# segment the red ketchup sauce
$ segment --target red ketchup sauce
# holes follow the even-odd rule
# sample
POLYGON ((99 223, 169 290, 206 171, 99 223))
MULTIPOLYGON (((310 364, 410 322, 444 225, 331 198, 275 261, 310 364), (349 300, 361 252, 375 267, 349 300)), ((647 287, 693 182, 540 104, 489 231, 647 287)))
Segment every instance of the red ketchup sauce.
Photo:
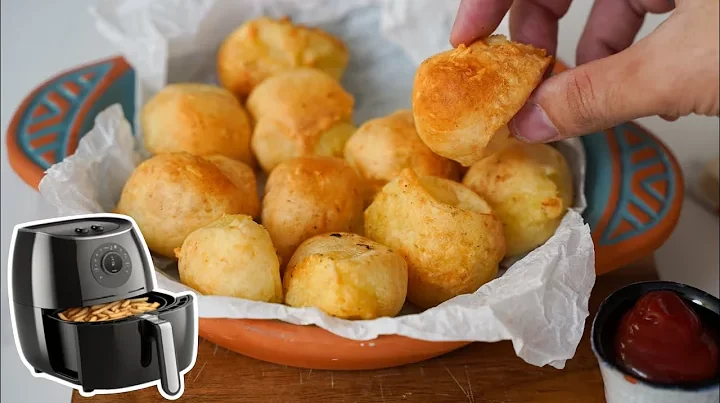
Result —
POLYGON ((681 383, 700 382, 712 379, 718 375, 718 343, 715 335, 706 328, 699 317, 684 300, 672 291, 652 291, 640 298, 633 308, 622 317, 615 338, 615 349, 618 360, 623 366, 640 377, 656 383, 681 383))

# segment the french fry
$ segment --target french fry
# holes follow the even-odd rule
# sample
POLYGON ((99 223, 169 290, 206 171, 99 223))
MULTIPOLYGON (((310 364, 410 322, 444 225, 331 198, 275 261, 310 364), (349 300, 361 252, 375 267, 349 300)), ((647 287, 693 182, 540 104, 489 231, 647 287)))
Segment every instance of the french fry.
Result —
POLYGON ((112 308, 121 304, 122 301, 118 301, 114 302, 109 304, 110 305, 106 304, 104 305, 99 308, 92 310, 92 315, 96 315, 112 308))
POLYGON ((77 313, 73 315, 70 319, 72 320, 76 320, 81 317, 85 317, 89 311, 89 308, 86 307, 77 313))
POLYGON ((143 302, 147 301, 148 299, 148 297, 144 297, 140 298, 130 299, 130 303, 143 302))
POLYGON ((66 321, 79 322, 96 322, 114 320, 120 319, 134 315, 152 311, 160 307, 160 303, 156 302, 150 302, 148 297, 120 300, 103 304, 94 305, 89 307, 83 307, 67 309, 63 312, 58 313, 59 318, 66 321))
POLYGON ((112 319, 116 319, 131 315, 129 311, 122 311, 108 316, 112 319))

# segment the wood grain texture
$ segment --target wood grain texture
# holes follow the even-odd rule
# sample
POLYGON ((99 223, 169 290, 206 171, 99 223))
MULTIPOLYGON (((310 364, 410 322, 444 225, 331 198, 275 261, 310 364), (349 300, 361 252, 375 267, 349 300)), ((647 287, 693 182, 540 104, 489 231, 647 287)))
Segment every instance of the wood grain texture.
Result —
MULTIPOLYGON (((488 343, 476 343, 441 357, 416 364, 376 371, 323 371, 299 369, 260 362, 229 351, 201 339, 196 366, 185 376, 185 394, 177 401, 204 403, 249 402, 421 402, 521 403, 530 402, 605 403, 602 381, 597 362, 590 348, 589 331, 592 319, 600 302, 613 291, 630 283, 658 279, 652 259, 646 259, 633 265, 599 277, 593 290, 590 303, 590 316, 586 322, 586 330, 574 358, 566 363, 566 369, 558 370, 550 367, 540 368, 529 365, 516 356, 510 342, 488 343)), ((101 395, 90 398, 84 398, 73 392, 72 403, 166 402, 154 386, 143 390, 115 395, 101 395)))

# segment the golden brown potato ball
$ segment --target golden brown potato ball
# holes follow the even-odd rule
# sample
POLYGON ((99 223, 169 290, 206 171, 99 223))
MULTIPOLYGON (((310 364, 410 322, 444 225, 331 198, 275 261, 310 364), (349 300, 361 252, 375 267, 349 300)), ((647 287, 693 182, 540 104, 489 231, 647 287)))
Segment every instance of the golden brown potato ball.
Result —
POLYGON ((186 153, 169 153, 155 156, 141 163, 133 172, 125 184, 115 212, 132 217, 137 223, 150 249, 155 253, 171 258, 175 257, 173 250, 181 245, 187 235, 193 231, 210 223, 226 214, 258 214, 259 203, 255 181, 250 168, 240 162, 214 157, 210 160, 186 153), (216 166, 218 160, 222 161, 216 166))
POLYGON ((245 163, 252 166, 254 162, 250 148, 250 140, 252 132, 248 114, 243 106, 229 91, 215 86, 203 84, 171 84, 160 91, 143 106, 140 117, 145 148, 154 155, 165 153, 184 152, 200 156, 219 154, 245 163))
POLYGON ((252 217, 245 215, 226 215, 209 224, 195 230, 186 237, 181 248, 175 248, 181 282, 203 294, 242 298, 256 301, 282 303, 282 285, 280 275, 278 258, 269 235, 265 228, 253 221, 252 217))
POLYGON ((552 59, 545 51, 532 46, 509 41, 503 35, 495 35, 477 41, 469 46, 462 46, 430 57, 421 64, 416 73, 412 97, 412 107, 418 133, 427 146, 438 154, 469 166, 486 156, 503 148, 510 135, 507 124, 525 103, 534 89, 539 85, 545 71, 552 59))
POLYGON ((417 134, 411 110, 399 110, 389 115, 368 121, 359 127, 346 143, 344 155, 346 160, 367 183, 370 193, 370 200, 385 184, 399 175, 406 168, 411 168, 420 176, 435 176, 460 181, 459 170, 460 166, 455 162, 440 156, 431 151, 422 141, 417 134))
POLYGON ((255 172, 247 165, 238 161, 219 155, 210 155, 202 157, 211 162, 229 179, 230 179, 240 192, 240 197, 244 198, 245 206, 245 214, 258 218, 260 217, 260 201, 255 172))
POLYGON ((482 197, 488 202, 504 224, 508 256, 518 256, 530 251, 541 245, 553 235, 563 217, 573 201, 573 191, 572 176, 568 165, 562 154, 551 146, 544 144, 527 144, 516 140, 512 146, 473 165, 463 179, 463 183, 482 197))
POLYGON ((469 189, 457 182, 430 176, 418 177, 411 169, 406 169, 400 175, 383 188, 365 212, 365 236, 387 246, 404 257, 408 264, 409 275, 408 300, 423 309, 435 306, 458 295, 475 292, 479 287, 495 278, 499 264, 505 254, 505 245, 502 224, 485 201, 469 189))
POLYGON ((313 237, 302 243, 292 257, 284 274, 283 285, 286 304, 296 307, 316 307, 330 315, 346 319, 373 319, 385 316, 395 316, 402 308, 407 294, 408 276, 407 264, 402 257, 385 246, 358 235, 349 233, 331 233, 313 237))
POLYGON ((280 163, 295 157, 310 155, 332 156, 342 158, 345 143, 355 129, 352 123, 353 97, 343 89, 336 80, 319 70, 308 68, 304 68, 282 73, 267 79, 254 90, 248 99, 247 106, 255 122, 255 126, 251 146, 254 153, 263 169, 268 173, 280 163))
POLYGON ((219 80, 223 86, 235 94, 238 98, 243 99, 258 85, 265 79, 279 73, 301 67, 312 67, 322 70, 337 80, 341 78, 348 64, 349 52, 341 40, 322 30, 293 24, 288 18, 274 19, 263 17, 246 22, 226 38, 219 49, 217 56, 217 68, 219 80))
POLYGON ((268 230, 281 259, 281 266, 285 266, 296 249, 302 242, 316 235, 332 231, 362 233, 363 201, 361 196, 363 192, 361 180, 353 170, 344 160, 332 157, 307 156, 290 160, 281 164, 269 175, 265 189, 265 196, 262 203, 262 223, 268 230))

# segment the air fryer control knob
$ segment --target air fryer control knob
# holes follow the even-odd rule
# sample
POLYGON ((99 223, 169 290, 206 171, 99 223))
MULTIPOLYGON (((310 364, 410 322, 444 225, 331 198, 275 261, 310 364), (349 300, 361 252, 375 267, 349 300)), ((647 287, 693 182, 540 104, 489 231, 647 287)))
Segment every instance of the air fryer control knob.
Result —
POLYGON ((105 287, 112 288, 121 286, 128 281, 131 275, 132 268, 132 264, 130 256, 126 250, 120 245, 113 243, 109 243, 100 246, 94 251, 91 261, 91 267, 92 273, 96 280, 105 287))
POLYGON ((104 270, 112 274, 115 274, 121 270, 123 266, 123 258, 118 253, 114 252, 107 252, 102 258, 101 264, 103 269, 104 270))

